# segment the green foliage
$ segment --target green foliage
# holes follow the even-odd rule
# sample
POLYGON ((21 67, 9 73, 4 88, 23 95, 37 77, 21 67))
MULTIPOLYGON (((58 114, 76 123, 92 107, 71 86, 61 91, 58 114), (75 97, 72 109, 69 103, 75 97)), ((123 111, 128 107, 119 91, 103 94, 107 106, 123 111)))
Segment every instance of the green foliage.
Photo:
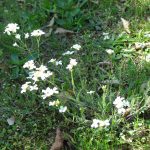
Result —
POLYGON ((83 11, 82 13, 81 8, 86 1, 85 1, 81 3, 79 1, 69 0, 61 1, 57 0, 52 3, 53 7, 52 13, 57 14, 58 18, 56 19, 56 23, 60 26, 62 26, 68 28, 72 27, 73 26, 77 26, 82 25, 81 23, 83 19, 84 18, 80 16, 83 16, 83 11))
POLYGON ((65 140, 75 149, 97 150, 122 149, 149 149, 150 133, 149 103, 150 101, 150 84, 149 80, 150 70, 150 64, 144 59, 150 52, 150 48, 146 47, 138 49, 135 48, 135 43, 149 43, 149 38, 145 36, 146 31, 150 31, 149 22, 147 21, 149 2, 148 0, 130 0, 123 3, 117 0, 101 0, 99 4, 86 0, 56 0, 52 1, 46 0, 28 0, 20 4, 16 1, 9 0, 0 2, 0 31, 3 33, 5 27, 9 22, 18 23, 21 28, 21 36, 26 32, 31 32, 35 29, 41 28, 55 15, 55 21, 54 28, 61 27, 68 29, 79 31, 84 31, 83 35, 77 34, 72 36, 68 36, 51 35, 51 37, 41 39, 38 47, 37 39, 30 38, 26 41, 28 48, 14 47, 12 45, 15 40, 14 36, 7 36, 2 34, 0 38, 0 74, 1 78, 0 83, 0 100, 1 104, 0 109, 1 120, 0 125, 1 129, 0 138, 0 149, 35 149, 39 150, 44 149, 50 149, 55 137, 55 128, 60 127, 63 131, 65 140), (32 59, 37 61, 36 65, 46 64, 52 58, 56 58, 63 61, 63 66, 57 66, 50 64, 46 65, 55 73, 49 81, 39 84, 39 88, 45 89, 45 86, 51 86, 51 82, 59 87, 60 93, 54 97, 43 100, 38 92, 33 92, 26 94, 20 94, 21 86, 27 80, 28 72, 22 67, 25 62, 32 59), (119 116, 113 104, 114 99, 119 95, 123 96, 131 103, 131 110, 129 118, 119 116), (95 129, 91 128, 92 120, 95 118, 103 120, 110 119, 110 126, 107 128, 99 128, 95 129), (59 113, 57 107, 51 107, 47 105, 50 100, 58 100, 68 107, 68 111, 63 114, 59 113), (74 43, 81 43, 82 49, 73 55, 69 56, 62 56, 62 53, 70 48, 74 43), (71 77, 66 67, 70 57, 76 58, 78 63, 71 77), (130 21, 131 34, 121 33, 124 29, 120 23, 120 16, 130 21), (7 120, 12 116, 16 117, 14 125, 9 126, 7 120), (103 32, 110 31, 109 40, 104 40, 103 32), (110 55, 106 53, 105 49, 111 49, 115 52, 110 55), (100 62, 110 62, 111 65, 106 66, 100 65, 100 62), (86 92, 91 90, 96 91, 91 96, 86 92), (73 77, 75 93, 72 88, 73 82, 70 81, 73 77), (134 5, 134 9, 130 6, 134 5))

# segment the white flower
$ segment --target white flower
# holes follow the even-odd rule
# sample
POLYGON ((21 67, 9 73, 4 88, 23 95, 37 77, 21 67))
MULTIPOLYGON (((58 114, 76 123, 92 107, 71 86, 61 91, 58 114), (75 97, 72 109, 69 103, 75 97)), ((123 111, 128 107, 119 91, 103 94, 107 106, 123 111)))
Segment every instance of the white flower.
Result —
POLYGON ((25 39, 28 39, 29 37, 29 33, 25 33, 25 39))
POLYGON ((98 119, 93 119, 93 124, 92 122, 91 128, 98 128, 99 127, 99 123, 102 121, 98 119))
POLYGON ((16 33, 18 29, 19 29, 21 28, 17 25, 19 24, 13 23, 9 23, 5 28, 5 29, 4 33, 8 33, 6 34, 11 35, 11 31, 13 33, 16 33))
POLYGON ((16 42, 12 45, 15 47, 19 47, 19 46, 16 42))
POLYGON ((33 80, 36 81, 34 82, 39 81, 39 78, 41 78, 41 80, 44 80, 52 75, 53 73, 49 71, 45 71, 48 69, 46 68, 48 67, 41 65, 42 66, 38 68, 37 67, 35 71, 29 72, 29 77, 26 77, 33 80))
POLYGON ((124 100, 123 101, 123 106, 126 107, 130 107, 130 103, 128 101, 124 100))
POLYGON ((77 64, 77 63, 76 59, 70 59, 70 63, 72 66, 76 66, 77 64))
POLYGON ((55 62, 56 66, 61 65, 62 65, 62 61, 60 60, 61 61, 57 61, 55 62))
POLYGON ((109 34, 110 33, 107 33, 103 32, 104 40, 110 39, 109 34))
POLYGON ((150 62, 150 54, 148 54, 147 56, 146 54, 145 60, 146 62, 150 62))
POLYGON ((150 32, 149 34, 145 34, 144 37, 150 38, 150 32))
POLYGON ((117 109, 119 115, 120 114, 124 114, 126 111, 126 107, 129 107, 130 105, 128 101, 127 101, 122 97, 118 96, 113 103, 117 109))
POLYGON ((43 72, 49 69, 45 66, 43 65, 42 65, 38 68, 35 69, 41 72, 43 72))
POLYGON ((41 80, 44 80, 53 74, 52 72, 48 71, 47 72, 48 68, 46 66, 42 65, 38 68, 36 68, 36 70, 29 73, 29 77, 27 78, 29 78, 35 81, 35 82, 40 80, 38 79, 41 78, 41 80))
POLYGON ((122 101, 124 100, 124 97, 122 97, 118 96, 113 103, 115 105, 120 105, 120 102, 122 105, 122 101))
POLYGON ((66 68, 67 69, 71 71, 73 67, 72 65, 68 64, 66 68))
POLYGON ((108 119, 104 121, 104 123, 106 127, 110 125, 110 123, 108 119))
POLYGON ((53 63, 57 60, 55 59, 53 59, 53 58, 47 63, 53 63))
POLYGON ((72 48, 78 50, 82 49, 80 48, 82 47, 78 44, 76 44, 71 47, 72 48))
POLYGON ((113 103, 115 105, 123 101, 125 98, 123 97, 118 96, 113 103))
POLYGON ((110 55, 114 53, 115 52, 111 49, 107 49, 105 50, 109 55, 110 53, 110 55))
POLYGON ((40 75, 37 71, 33 71, 29 72, 29 77, 26 78, 31 79, 35 81, 35 82, 40 80, 37 78, 41 77, 41 73, 40 75))
POLYGON ((99 127, 106 127, 110 125, 109 120, 103 120, 105 121, 100 120, 99 125, 99 127))
POLYGON ((74 65, 75 67, 77 65, 77 63, 76 59, 72 59, 71 57, 70 62, 71 63, 67 65, 66 69, 69 69, 71 71, 74 65))
POLYGON ((67 55, 71 55, 75 53, 74 51, 68 51, 62 54, 63 56, 67 55))
POLYGON ((54 106, 56 102, 54 100, 53 102, 49 102, 49 106, 54 106))
POLYGON ((103 121, 98 119, 93 119, 93 122, 91 126, 92 128, 105 127, 109 126, 110 124, 108 119, 103 121))
POLYGON ((34 65, 34 60, 30 60, 26 62, 23 66, 23 68, 28 68, 26 69, 32 70, 36 68, 35 63, 34 65))
POLYGON ((35 31, 31 32, 31 36, 38 37, 46 33, 39 29, 37 30, 33 30, 35 31))
POLYGON ((32 85, 34 86, 29 86, 29 90, 31 91, 35 90, 38 90, 38 88, 37 84, 32 85))
POLYGON ((56 87, 55 87, 52 89, 51 90, 48 86, 48 88, 45 89, 47 90, 42 90, 42 91, 44 94, 42 96, 43 99, 47 99, 45 98, 52 96, 54 94, 58 94, 59 93, 56 87))
POLYGON ((121 101, 116 104, 115 105, 116 108, 119 109, 123 107, 124 107, 124 106, 122 101, 121 101))
POLYGON ((138 126, 142 126, 143 125, 142 121, 141 123, 138 123, 138 126))
POLYGON ((104 127, 105 126, 105 122, 101 120, 100 119, 99 127, 104 127))
POLYGON ((150 38, 150 32, 145 32, 144 37, 150 38))
POLYGON ((60 102, 59 100, 55 100, 57 101, 49 102, 49 106, 57 106, 61 103, 60 102))
POLYGON ((61 113, 62 113, 66 112, 67 108, 67 106, 60 106, 59 111, 61 113))
POLYGON ((21 86, 21 93, 25 93, 27 90, 28 88, 29 90, 30 86, 29 84, 32 82, 27 82, 21 86))
POLYGON ((96 92, 94 91, 90 91, 86 93, 89 94, 91 95, 92 94, 96 92))
POLYGON ((16 34, 15 37, 16 39, 20 40, 21 38, 20 34, 16 34))
POLYGON ((53 73, 49 71, 48 71, 44 73, 43 77, 40 78, 43 80, 44 80, 52 75, 53 75, 53 73))
POLYGON ((125 108, 118 108, 118 114, 123 114, 127 111, 126 110, 125 108))
POLYGON ((62 61, 61 60, 59 61, 55 61, 57 60, 52 58, 48 63, 55 63, 56 66, 61 65, 62 65, 62 61))

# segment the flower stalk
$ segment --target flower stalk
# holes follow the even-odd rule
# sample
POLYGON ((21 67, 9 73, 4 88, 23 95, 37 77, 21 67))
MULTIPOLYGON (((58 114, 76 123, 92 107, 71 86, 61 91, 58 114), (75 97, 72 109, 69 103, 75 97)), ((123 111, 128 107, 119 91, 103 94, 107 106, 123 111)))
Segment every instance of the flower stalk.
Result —
POLYGON ((71 80, 73 91, 74 95, 75 93, 75 87, 73 74, 73 70, 71 70, 71 80))

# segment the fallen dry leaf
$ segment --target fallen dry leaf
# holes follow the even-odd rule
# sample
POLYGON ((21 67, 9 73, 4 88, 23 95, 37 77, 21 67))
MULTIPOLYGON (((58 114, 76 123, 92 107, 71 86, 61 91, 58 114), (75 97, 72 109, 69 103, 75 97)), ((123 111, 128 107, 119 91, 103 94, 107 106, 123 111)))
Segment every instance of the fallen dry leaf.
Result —
POLYGON ((101 66, 112 66, 112 64, 113 63, 109 62, 103 61, 105 62, 99 62, 98 64, 101 66))
POLYGON ((55 17, 53 17, 50 21, 48 25, 46 26, 48 27, 52 27, 54 25, 55 21, 55 17))
POLYGON ((52 146, 50 150, 61 150, 63 147, 63 143, 64 141, 62 133, 59 128, 57 128, 56 133, 55 141, 52 146))
POLYGON ((129 21, 128 21, 123 18, 121 18, 122 23, 125 31, 129 34, 131 33, 129 27, 129 23, 130 25, 129 21))
POLYGON ((119 85, 120 84, 119 80, 105 80, 100 83, 105 84, 113 84, 111 85, 115 84, 113 85, 119 85))
POLYGON ((57 28, 54 33, 57 34, 67 34, 67 33, 71 34, 75 33, 73 31, 64 29, 65 28, 57 28))
POLYGON ((7 119, 7 123, 10 125, 13 125, 15 121, 15 119, 13 115, 12 117, 7 119))
POLYGON ((49 37, 51 34, 53 30, 53 28, 52 28, 55 22, 55 17, 53 17, 50 21, 46 27, 47 28, 49 28, 48 32, 45 34, 45 37, 49 37))

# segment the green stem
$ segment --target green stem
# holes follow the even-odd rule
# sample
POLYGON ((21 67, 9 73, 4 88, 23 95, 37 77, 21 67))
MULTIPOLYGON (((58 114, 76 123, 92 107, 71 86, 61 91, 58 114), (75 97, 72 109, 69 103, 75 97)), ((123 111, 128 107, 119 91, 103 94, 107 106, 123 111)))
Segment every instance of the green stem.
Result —
POLYGON ((73 70, 71 70, 71 81, 73 89, 74 95, 75 93, 75 87, 73 75, 73 70))
POLYGON ((37 38, 37 42, 38 52, 38 57, 40 60, 40 38, 41 37, 37 38))

